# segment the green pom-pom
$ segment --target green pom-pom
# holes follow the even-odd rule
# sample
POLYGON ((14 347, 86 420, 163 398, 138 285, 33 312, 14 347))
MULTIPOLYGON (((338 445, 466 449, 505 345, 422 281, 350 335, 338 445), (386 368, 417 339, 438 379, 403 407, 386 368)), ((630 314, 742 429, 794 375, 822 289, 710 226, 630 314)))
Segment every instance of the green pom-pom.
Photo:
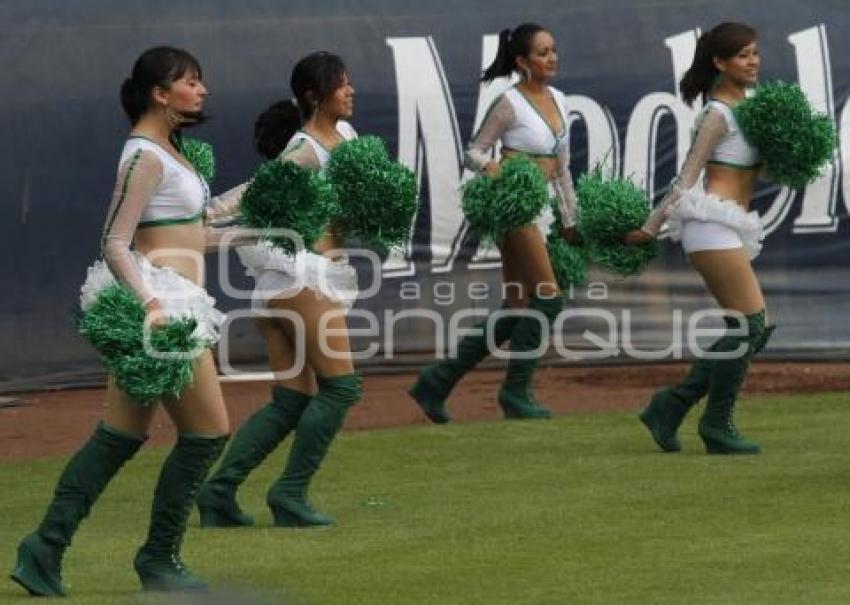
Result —
POLYGON ((627 246, 622 241, 624 234, 642 226, 649 213, 649 205, 645 193, 627 178, 606 179, 598 167, 580 178, 577 187, 577 193, 580 209, 577 229, 588 248, 590 260, 611 272, 623 276, 636 275, 643 271, 658 254, 658 245, 656 241, 640 246, 627 246))
POLYGON ((471 226, 479 235, 483 241, 499 242, 508 231, 533 223, 537 218, 549 200, 548 186, 544 175, 536 163, 527 156, 519 154, 510 157, 501 165, 500 174, 495 178, 482 174, 470 180, 463 186, 462 207, 465 215, 471 226))
POLYGON ((337 192, 340 200, 339 211, 334 222, 347 237, 357 237, 363 246, 385 254, 391 249, 405 247, 410 240, 412 223, 417 209, 417 185, 415 175, 406 167, 390 159, 383 141, 376 136, 366 136, 340 143, 331 153, 325 171, 337 192))
POLYGON ((547 239, 547 247, 550 260, 559 287, 563 290, 567 290, 571 284, 580 286, 587 283, 588 249, 583 245, 578 244, 572 245, 563 239, 562 232, 563 227, 556 199, 551 202, 554 218, 547 239))
POLYGON ((835 127, 831 119, 826 115, 815 111, 798 85, 781 82, 759 85, 753 96, 738 103, 734 109, 736 119, 746 139, 757 147, 771 179, 776 182, 799 189, 821 176, 824 167, 833 157, 837 143, 835 127))
POLYGON ((556 237, 550 236, 547 242, 548 252, 558 286, 563 290, 567 290, 571 284, 579 286, 587 283, 587 268, 588 260, 587 249, 583 246, 574 246, 569 244, 560 236, 556 237))
MULTIPOLYGON (((240 209, 243 222, 249 226, 257 229, 282 228, 293 230, 303 238, 305 248, 309 249, 322 237, 329 222, 339 211, 338 199, 335 190, 326 179, 309 169, 301 167, 293 162, 274 159, 266 162, 259 167, 241 200, 240 209)), ((290 238, 271 236, 271 240, 289 253, 296 252, 296 245, 290 238)))
POLYGON ((637 275, 645 271, 648 266, 659 254, 659 247, 657 241, 653 241, 646 244, 634 246, 628 246, 621 243, 606 245, 600 245, 593 242, 589 247, 589 256, 592 262, 617 275, 624 276, 630 276, 637 275))
POLYGON ((196 170, 208 184, 215 178, 215 159, 212 145, 202 140, 191 138, 183 138, 181 144, 181 152, 188 161, 194 166, 196 170))
MULTIPOLYGON (((138 299, 122 284, 114 284, 100 291, 95 301, 81 316, 78 323, 78 330, 95 348, 100 354, 106 367, 114 377, 119 387, 135 402, 141 405, 149 405, 165 396, 178 397, 185 387, 191 384, 193 376, 192 359, 159 359, 150 356, 145 352, 143 327, 146 313, 138 299)), ((194 320, 188 319, 168 320, 166 325, 152 330, 150 334, 150 345, 155 351, 192 353, 199 350, 203 345, 193 334, 196 324, 194 320)))

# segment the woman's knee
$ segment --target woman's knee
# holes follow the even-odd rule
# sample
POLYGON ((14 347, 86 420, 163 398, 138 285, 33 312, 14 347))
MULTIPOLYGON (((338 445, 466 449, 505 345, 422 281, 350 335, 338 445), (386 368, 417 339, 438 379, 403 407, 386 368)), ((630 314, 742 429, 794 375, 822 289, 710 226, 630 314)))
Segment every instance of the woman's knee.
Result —
POLYGON ((319 389, 320 394, 332 397, 336 402, 347 407, 351 406, 358 402, 362 396, 362 377, 353 373, 330 376, 322 376, 318 377, 319 389))

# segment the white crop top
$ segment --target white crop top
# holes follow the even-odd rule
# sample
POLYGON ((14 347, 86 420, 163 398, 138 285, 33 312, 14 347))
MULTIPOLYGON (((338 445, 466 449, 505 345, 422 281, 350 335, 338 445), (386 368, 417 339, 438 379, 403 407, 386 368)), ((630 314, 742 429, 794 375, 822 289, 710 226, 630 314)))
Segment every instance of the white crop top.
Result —
POLYGON ((563 126, 561 131, 557 133, 553 130, 538 111, 518 88, 514 87, 505 91, 504 95, 511 102, 516 116, 516 120, 513 126, 504 132, 502 139, 503 147, 535 156, 556 157, 561 148, 569 145, 569 132, 567 124, 564 94, 552 87, 548 87, 559 112, 563 126))
MULTIPOLYGON (((330 153, 320 142, 306 132, 298 131, 289 141, 277 159, 282 162, 291 162, 308 169, 321 173, 330 158, 330 153)), ((213 199, 207 212, 207 218, 211 223, 233 218, 239 213, 242 195, 251 183, 246 182, 213 199)), ((352 125, 344 121, 337 121, 336 130, 346 141, 357 138, 357 134, 352 125)), ((212 247, 219 235, 213 230, 208 233, 208 241, 212 247)), ((246 238, 238 238, 240 242, 246 243, 246 238)), ((235 238, 232 245, 239 245, 235 238)))
POLYGON ((673 180, 667 193, 649 216, 641 229, 652 236, 657 235, 673 208, 678 202, 683 192, 689 190, 695 186, 708 163, 721 164, 743 170, 753 170, 759 167, 759 155, 756 149, 748 143, 741 133, 730 107, 719 101, 711 100, 696 118, 692 134, 692 143, 687 156, 678 174, 673 180))
MULTIPOLYGON (((304 163, 297 160, 299 153, 299 149, 303 149, 306 141, 312 149, 314 155, 318 163, 318 167, 312 166, 322 172, 330 158, 330 153, 319 141, 309 134, 299 130, 291 139, 282 153, 281 158, 296 162, 302 165, 311 165, 314 163, 310 161, 304 163)), ((357 133, 351 124, 345 121, 341 120, 336 123, 336 131, 347 141, 357 138, 357 133)))
POLYGON ((205 180, 195 170, 184 165, 157 143, 143 137, 131 136, 125 144, 120 161, 119 166, 141 151, 152 151, 162 162, 162 176, 159 185, 141 215, 138 228, 143 228, 153 226, 194 222, 201 220, 210 198, 210 190, 205 180))
POLYGON ((760 164, 760 158, 758 150, 748 142, 741 131, 731 108, 722 101, 713 99, 708 102, 705 112, 710 108, 720 111, 726 122, 728 131, 715 148, 708 161, 710 163, 720 164, 745 169, 757 168, 760 164))
POLYGON ((504 149, 524 153, 531 156, 557 158, 558 171, 553 180, 553 184, 558 200, 562 223, 566 228, 576 224, 576 196, 569 168, 570 161, 569 146, 569 126, 564 93, 552 87, 548 88, 560 115, 563 127, 560 132, 555 132, 535 107, 517 87, 512 87, 499 96, 490 107, 480 127, 471 140, 464 155, 464 165, 472 171, 479 172, 491 161, 491 151, 497 141, 501 141, 504 149))

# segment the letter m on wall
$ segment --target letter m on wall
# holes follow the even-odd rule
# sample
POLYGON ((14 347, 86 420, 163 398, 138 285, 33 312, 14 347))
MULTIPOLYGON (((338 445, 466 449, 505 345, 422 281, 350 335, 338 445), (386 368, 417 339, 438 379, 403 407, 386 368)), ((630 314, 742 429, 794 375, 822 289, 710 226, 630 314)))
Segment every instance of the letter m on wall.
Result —
MULTIPOLYGON (((393 53, 398 93, 399 121, 399 161, 416 173, 420 192, 419 225, 429 224, 427 239, 434 272, 450 271, 462 235, 463 217, 459 201, 459 187, 462 168, 462 147, 453 101, 437 50, 431 37, 388 38, 387 43, 393 53)), ((384 267, 384 277, 412 275, 414 270, 409 249, 405 255, 400 254, 390 257, 384 267)), ((417 242, 421 242, 421 234, 417 234, 417 242)))

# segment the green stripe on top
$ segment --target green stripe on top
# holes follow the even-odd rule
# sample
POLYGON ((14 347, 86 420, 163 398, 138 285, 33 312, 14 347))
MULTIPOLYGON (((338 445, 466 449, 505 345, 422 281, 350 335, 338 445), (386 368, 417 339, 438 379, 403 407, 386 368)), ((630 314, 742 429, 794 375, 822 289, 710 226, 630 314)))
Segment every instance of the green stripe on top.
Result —
POLYGON ((130 180, 133 171, 141 156, 142 150, 138 149, 133 155, 130 161, 122 186, 122 192, 114 210, 109 218, 102 237, 101 244, 102 246, 110 232, 118 213, 126 198, 130 180))
POLYGON ((552 126, 546 119, 535 104, 528 98, 518 86, 512 87, 520 94, 525 101, 536 113, 551 132, 556 142, 555 145, 557 148, 557 143, 559 139, 565 132, 567 128, 567 122, 553 93, 547 87, 547 91, 555 106, 562 123, 562 127, 561 134, 558 134, 552 126))
POLYGON ((761 166, 761 162, 753 165, 743 165, 717 160, 708 160, 707 163, 710 164, 720 165, 737 169, 744 170, 749 170, 758 168, 761 166))
POLYGON ((175 149, 176 153, 185 160, 185 162, 180 160, 177 156, 157 141, 143 135, 136 134, 128 137, 130 139, 138 139, 148 141, 160 149, 165 153, 180 166, 190 172, 202 178, 197 169, 179 149, 175 149))
POLYGON ((530 157, 537 158, 557 158, 557 153, 551 153, 545 154, 528 152, 503 145, 502 148, 503 151, 509 151, 517 153, 521 153, 530 157))
POLYGON ((194 223, 199 221, 203 218, 204 212, 204 208, 196 214, 189 217, 173 218, 146 221, 138 223, 138 228, 144 228, 158 226, 163 226, 194 223))
POLYGON ((500 94, 490 105, 485 113, 484 117, 480 123, 478 128, 472 136, 472 141, 476 138, 486 123, 496 106, 500 101, 504 94, 500 94))

